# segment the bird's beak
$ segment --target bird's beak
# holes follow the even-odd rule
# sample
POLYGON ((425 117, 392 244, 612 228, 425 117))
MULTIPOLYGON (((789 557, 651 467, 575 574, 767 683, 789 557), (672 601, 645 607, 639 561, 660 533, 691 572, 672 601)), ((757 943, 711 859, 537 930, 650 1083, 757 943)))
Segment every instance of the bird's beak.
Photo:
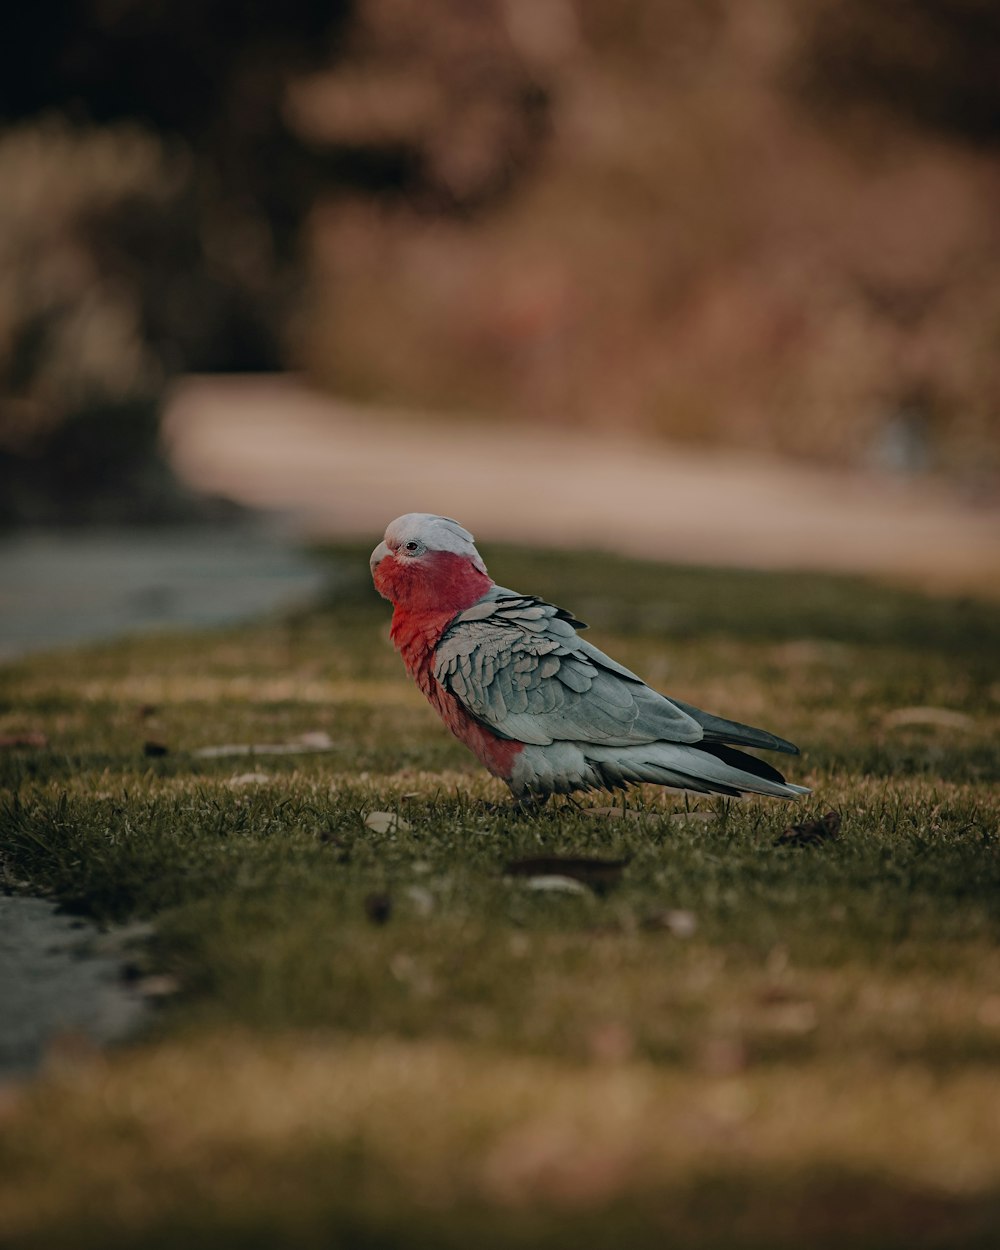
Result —
POLYGON ((373 577, 377 568, 381 561, 391 555, 390 549, 384 541, 379 543, 372 553, 370 559, 370 567, 373 577))

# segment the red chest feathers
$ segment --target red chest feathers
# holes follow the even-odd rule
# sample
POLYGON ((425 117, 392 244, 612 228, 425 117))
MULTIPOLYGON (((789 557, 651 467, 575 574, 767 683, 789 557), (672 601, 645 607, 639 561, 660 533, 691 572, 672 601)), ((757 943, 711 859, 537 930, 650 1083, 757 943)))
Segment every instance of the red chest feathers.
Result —
POLYGON ((456 698, 442 687, 434 676, 434 648, 452 616, 419 619, 397 608, 394 616, 391 636, 405 663, 407 670, 451 732, 468 747, 494 776, 505 778, 510 776, 514 760, 523 748, 521 743, 502 738, 473 717, 456 698))

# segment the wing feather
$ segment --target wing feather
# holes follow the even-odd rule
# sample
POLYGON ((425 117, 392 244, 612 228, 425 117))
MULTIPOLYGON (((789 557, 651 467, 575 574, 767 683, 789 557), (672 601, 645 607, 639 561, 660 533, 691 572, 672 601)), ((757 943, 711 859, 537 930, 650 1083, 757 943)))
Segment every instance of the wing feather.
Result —
POLYGON ((620 746, 657 741, 696 743, 704 734, 701 724, 688 712, 649 688, 640 679, 576 635, 582 624, 561 609, 540 600, 494 591, 453 620, 435 649, 435 675, 440 684, 452 693, 472 715, 504 737, 541 746, 560 740, 620 746))

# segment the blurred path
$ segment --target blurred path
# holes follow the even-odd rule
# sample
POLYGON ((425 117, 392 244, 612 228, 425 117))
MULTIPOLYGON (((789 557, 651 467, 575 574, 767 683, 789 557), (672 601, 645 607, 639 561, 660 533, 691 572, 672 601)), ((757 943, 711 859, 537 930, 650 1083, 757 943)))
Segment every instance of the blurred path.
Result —
POLYGON ((309 390, 293 377, 205 377, 186 378, 173 392, 163 423, 173 465, 193 485, 255 506, 292 513, 305 533, 322 537, 362 535, 374 542, 392 517, 416 509, 455 516, 481 538, 580 548, 593 547, 679 562, 868 573, 919 583, 930 588, 1000 595, 1000 505, 972 508, 942 483, 841 472, 736 454, 548 426, 491 426, 482 420, 464 422, 351 405, 309 390))

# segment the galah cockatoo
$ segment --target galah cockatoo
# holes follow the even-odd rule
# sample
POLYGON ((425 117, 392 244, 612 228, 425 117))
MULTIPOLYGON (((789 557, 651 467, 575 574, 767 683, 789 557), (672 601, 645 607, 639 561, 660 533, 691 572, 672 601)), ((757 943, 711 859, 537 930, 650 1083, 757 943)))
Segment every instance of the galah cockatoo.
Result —
POLYGON ((636 675, 578 636, 585 626, 566 611, 537 598, 517 593, 494 584, 469 532, 452 519, 427 513, 410 513, 393 520, 370 560, 375 589, 395 606, 390 636, 408 671, 447 726, 521 802, 537 802, 554 793, 620 788, 643 781, 703 793, 734 795, 746 793, 793 798, 810 792, 788 782, 772 766, 735 748, 733 744, 798 754, 796 746, 768 732, 717 717, 654 691, 636 675))

